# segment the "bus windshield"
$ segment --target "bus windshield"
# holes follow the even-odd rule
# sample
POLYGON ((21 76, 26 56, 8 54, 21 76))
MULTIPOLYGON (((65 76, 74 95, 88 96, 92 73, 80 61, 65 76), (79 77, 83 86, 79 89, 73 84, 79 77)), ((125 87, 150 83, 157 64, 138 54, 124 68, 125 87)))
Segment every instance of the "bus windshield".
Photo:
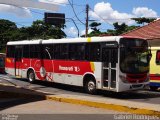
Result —
POLYGON ((131 38, 122 38, 120 41, 120 68, 122 72, 127 73, 142 73, 149 72, 149 61, 150 61, 149 57, 150 53, 148 49, 148 44, 146 40, 131 38))

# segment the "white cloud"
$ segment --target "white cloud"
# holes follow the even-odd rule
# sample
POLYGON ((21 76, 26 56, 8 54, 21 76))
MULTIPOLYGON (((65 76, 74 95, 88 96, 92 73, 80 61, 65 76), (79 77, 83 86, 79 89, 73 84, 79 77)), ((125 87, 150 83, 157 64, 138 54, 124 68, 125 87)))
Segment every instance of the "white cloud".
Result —
POLYGON ((0 12, 5 12, 14 14, 19 17, 31 17, 32 16, 30 10, 27 8, 19 8, 14 6, 8 5, 0 4, 0 12))
POLYGON ((117 22, 121 23, 125 22, 125 23, 130 25, 136 23, 132 20, 130 20, 130 18, 141 17, 157 17, 157 13, 151 9, 149 9, 145 7, 143 7, 133 8, 133 10, 131 14, 127 13, 123 13, 113 9, 110 3, 100 2, 101 3, 97 3, 94 7, 94 11, 90 11, 89 15, 94 19, 98 19, 104 22, 106 22, 112 24, 115 22, 117 22))
MULTIPOLYGON (((4 14, 4 12, 13 14, 19 17, 23 17, 27 18, 32 16, 32 15, 31 11, 27 8, 23 7, 23 8, 16 7, 11 5, 0 4, 0 12, 3 12, 4 14)), ((64 3, 64 4, 68 2, 68 0, 37 0, 40 2, 49 3, 57 4, 60 3, 58 4, 64 3)))
MULTIPOLYGON (((82 29, 81 34, 80 36, 85 35, 85 30, 83 30, 82 29)), ((88 30, 88 34, 92 32, 94 30, 90 29, 88 30)))
POLYGON ((63 4, 68 3, 68 0, 39 0, 39 2, 49 3, 54 4, 63 4))
POLYGON ((74 28, 76 27, 72 27, 68 29, 67 32, 69 34, 73 36, 77 35, 77 29, 74 28))
POLYGON ((133 12, 132 10, 133 14, 134 14, 138 17, 158 17, 157 13, 151 9, 150 9, 146 7, 140 7, 136 8, 133 8, 133 12))

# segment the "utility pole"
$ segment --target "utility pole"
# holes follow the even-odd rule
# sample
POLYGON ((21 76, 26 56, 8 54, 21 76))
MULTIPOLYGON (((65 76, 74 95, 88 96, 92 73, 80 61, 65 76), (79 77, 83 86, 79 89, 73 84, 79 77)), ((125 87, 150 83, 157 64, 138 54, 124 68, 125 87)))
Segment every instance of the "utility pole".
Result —
POLYGON ((88 33, 88 15, 89 9, 89 5, 87 3, 86 8, 86 30, 85 37, 87 37, 88 33))

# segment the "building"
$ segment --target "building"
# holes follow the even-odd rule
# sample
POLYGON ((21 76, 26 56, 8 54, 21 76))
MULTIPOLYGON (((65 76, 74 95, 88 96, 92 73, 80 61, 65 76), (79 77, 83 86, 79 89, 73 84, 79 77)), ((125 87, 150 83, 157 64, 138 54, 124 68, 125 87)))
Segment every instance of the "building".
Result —
POLYGON ((128 32, 122 34, 122 36, 129 36, 140 37, 145 38, 149 41, 151 46, 160 46, 160 19, 158 19, 152 22, 147 25, 143 26, 128 32))

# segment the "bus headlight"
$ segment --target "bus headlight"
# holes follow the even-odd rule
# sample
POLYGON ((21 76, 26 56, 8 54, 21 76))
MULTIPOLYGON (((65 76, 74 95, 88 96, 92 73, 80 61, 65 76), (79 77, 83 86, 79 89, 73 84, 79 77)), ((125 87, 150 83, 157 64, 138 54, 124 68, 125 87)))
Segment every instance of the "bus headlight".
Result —
POLYGON ((122 82, 127 83, 128 83, 126 76, 122 75, 119 75, 119 76, 122 81, 122 82))

